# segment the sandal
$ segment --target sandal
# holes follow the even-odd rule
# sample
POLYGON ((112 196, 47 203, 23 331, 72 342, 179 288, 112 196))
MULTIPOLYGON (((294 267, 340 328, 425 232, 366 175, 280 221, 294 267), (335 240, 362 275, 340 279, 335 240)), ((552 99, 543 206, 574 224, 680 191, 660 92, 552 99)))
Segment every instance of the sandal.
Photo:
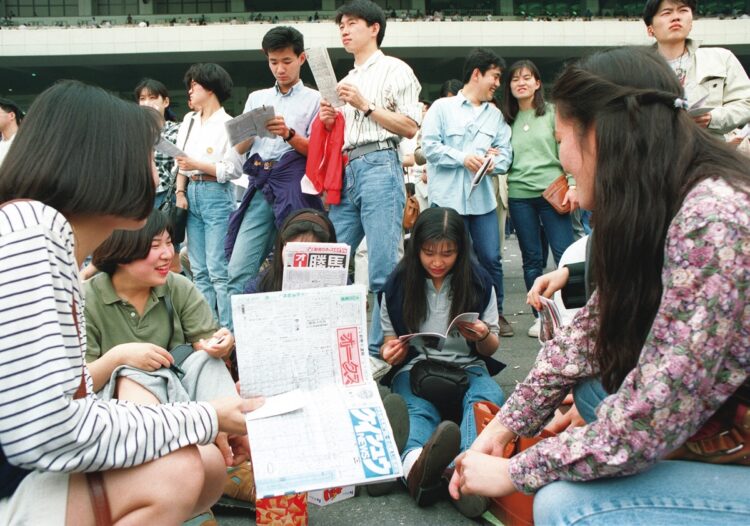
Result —
POLYGON ((218 506, 234 508, 255 509, 256 493, 252 464, 249 461, 239 466, 227 468, 227 476, 222 497, 217 503, 218 506))

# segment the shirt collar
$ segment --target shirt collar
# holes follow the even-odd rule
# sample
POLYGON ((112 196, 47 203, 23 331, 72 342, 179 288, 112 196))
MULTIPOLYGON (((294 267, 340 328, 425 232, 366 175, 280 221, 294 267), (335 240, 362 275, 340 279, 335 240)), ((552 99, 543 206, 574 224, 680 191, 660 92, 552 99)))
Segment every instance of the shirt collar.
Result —
POLYGON ((373 53, 364 64, 360 65, 354 65, 353 71, 358 72, 363 72, 370 68, 379 59, 384 56, 383 51, 379 49, 373 53))
MULTIPOLYGON (((110 275, 104 272, 102 272, 91 279, 91 284, 97 295, 101 298, 103 303, 109 305, 121 302, 123 301, 118 295, 113 286, 110 275)), ((151 297, 157 297, 156 301, 167 293, 169 285, 165 284, 152 288, 151 293, 151 297)))
POLYGON ((286 94, 282 93, 279 86, 278 81, 274 84, 276 94, 282 96, 282 97, 286 96, 290 96, 294 94, 298 91, 303 87, 303 83, 300 78, 297 83, 294 84, 286 94))
MULTIPOLYGON (((459 90, 459 91, 455 96, 460 106, 468 105, 471 109, 475 107, 468 99, 463 93, 463 90, 459 90)), ((481 104, 477 107, 483 110, 488 103, 489 102, 485 101, 480 103, 481 104)))

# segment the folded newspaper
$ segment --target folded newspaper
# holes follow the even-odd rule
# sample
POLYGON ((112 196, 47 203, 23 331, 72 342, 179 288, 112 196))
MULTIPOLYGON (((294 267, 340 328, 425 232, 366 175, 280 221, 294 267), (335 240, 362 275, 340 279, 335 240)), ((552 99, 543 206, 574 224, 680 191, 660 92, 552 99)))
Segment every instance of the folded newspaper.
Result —
POLYGON ((258 498, 346 485, 368 483, 397 478, 403 474, 400 458, 377 386, 372 379, 367 343, 366 318, 366 289, 359 285, 232 296, 232 304, 242 396, 263 396, 272 407, 265 418, 254 418, 251 412, 246 419, 258 498))

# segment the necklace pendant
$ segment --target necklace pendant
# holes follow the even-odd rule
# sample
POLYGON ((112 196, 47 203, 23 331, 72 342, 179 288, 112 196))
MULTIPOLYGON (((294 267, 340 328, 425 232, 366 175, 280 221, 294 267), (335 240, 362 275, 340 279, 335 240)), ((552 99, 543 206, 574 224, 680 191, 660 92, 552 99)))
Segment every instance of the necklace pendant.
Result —
POLYGON ((524 132, 528 132, 530 128, 529 124, 527 122, 525 125, 524 123, 523 130, 524 132))

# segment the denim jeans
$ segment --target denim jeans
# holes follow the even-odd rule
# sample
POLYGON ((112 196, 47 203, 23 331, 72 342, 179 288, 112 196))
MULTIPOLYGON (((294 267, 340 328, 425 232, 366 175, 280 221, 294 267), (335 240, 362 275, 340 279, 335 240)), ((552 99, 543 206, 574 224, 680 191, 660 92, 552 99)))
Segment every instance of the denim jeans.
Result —
POLYGON ((534 501, 534 521, 537 526, 558 525, 585 525, 604 524, 608 526, 631 525, 745 525, 750 524, 750 470, 746 466, 710 464, 686 461, 662 461, 646 472, 626 477, 602 479, 585 482, 558 481, 543 487, 536 495, 534 501))
POLYGON ((275 218, 271 207, 261 192, 257 191, 250 202, 239 229, 230 261, 228 265, 229 286, 229 295, 242 294, 248 281, 257 275, 260 267, 272 249, 276 233, 275 218))
MULTIPOLYGON (((399 261, 399 253, 402 240, 402 225, 405 200, 405 189, 402 168, 395 149, 371 152, 355 159, 346 166, 340 204, 330 206, 329 217, 335 228, 338 242, 348 244, 354 253, 365 235, 367 237, 369 261, 368 266, 369 288, 376 294, 381 291, 387 278, 399 261)), ((370 353, 377 355, 383 339, 379 316, 373 314, 368 338, 370 353)), ((373 312, 379 313, 376 299, 373 312)))
POLYGON ((580 382, 574 388, 574 398, 575 404, 582 418, 588 423, 595 421, 596 417, 595 411, 599 404, 609 395, 606 391, 598 378, 591 378, 580 382))
POLYGON ((462 216, 467 230, 471 238, 474 251, 480 264, 490 275, 496 292, 498 312, 502 316, 503 310, 504 292, 502 258, 500 250, 500 232, 496 209, 481 215, 468 215, 462 216))
POLYGON ((188 249, 191 269, 196 287, 205 297, 221 326, 231 328, 231 307, 228 289, 228 278, 227 263, 224 253, 224 241, 227 230, 229 216, 235 207, 233 185, 228 183, 206 182, 191 182, 187 189, 189 208, 187 227, 188 249))
MULTIPOLYGON (((424 446, 442 420, 441 416, 433 404, 413 394, 410 383, 410 370, 400 372, 394 377, 391 388, 393 392, 402 396, 407 404, 410 426, 409 438, 402 454, 403 459, 409 451, 424 446)), ((466 369, 468 373, 469 387, 463 399, 463 415, 460 427, 461 431, 461 451, 468 449, 477 437, 477 433, 473 407, 474 402, 489 401, 501 406, 505 399, 504 395, 500 387, 489 375, 486 369, 482 366, 473 366, 466 369)))
POLYGON ((563 253, 573 241, 573 231, 570 215, 559 215, 550 204, 542 197, 536 198, 509 198, 509 209, 516 232, 522 256, 522 263, 526 290, 530 289, 536 279, 543 274, 544 263, 542 257, 542 246, 540 228, 540 223, 543 225, 547 240, 552 250, 554 260, 557 266, 563 253))

